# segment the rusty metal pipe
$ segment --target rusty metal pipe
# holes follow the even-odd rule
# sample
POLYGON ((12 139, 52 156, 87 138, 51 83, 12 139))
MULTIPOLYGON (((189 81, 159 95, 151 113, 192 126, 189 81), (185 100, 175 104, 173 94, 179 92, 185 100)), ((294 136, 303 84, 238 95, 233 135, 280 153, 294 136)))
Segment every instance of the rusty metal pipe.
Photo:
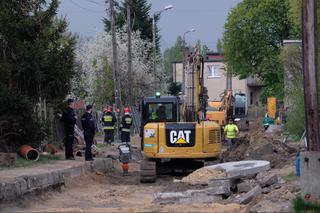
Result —
POLYGON ((28 145, 25 145, 21 146, 18 150, 18 154, 24 158, 28 160, 37 161, 38 161, 40 155, 39 154, 38 150, 35 149, 28 145))

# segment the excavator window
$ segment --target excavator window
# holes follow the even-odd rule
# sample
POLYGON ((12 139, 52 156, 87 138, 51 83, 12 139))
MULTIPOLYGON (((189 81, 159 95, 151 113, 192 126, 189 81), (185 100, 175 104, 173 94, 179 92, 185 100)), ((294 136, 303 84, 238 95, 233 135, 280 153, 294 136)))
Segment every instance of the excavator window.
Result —
POLYGON ((159 122, 172 121, 173 117, 173 104, 171 103, 149 103, 148 105, 147 103, 148 111, 148 121, 151 122, 159 122))

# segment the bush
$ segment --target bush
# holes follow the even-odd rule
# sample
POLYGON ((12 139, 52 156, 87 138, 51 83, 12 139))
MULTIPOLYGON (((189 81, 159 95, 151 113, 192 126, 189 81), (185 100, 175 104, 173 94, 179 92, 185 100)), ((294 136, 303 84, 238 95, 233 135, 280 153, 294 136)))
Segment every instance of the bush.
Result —
POLYGON ((23 96, 18 94, 14 94, 8 90, 2 88, 0 91, 0 102, 5 104, 0 104, 0 151, 5 151, 16 152, 17 148, 24 144, 30 145, 34 147, 38 147, 45 135, 46 130, 40 125, 33 110, 34 104, 27 98, 23 96))
POLYGON ((305 121, 304 98, 303 84, 302 67, 302 50, 300 45, 295 45, 297 46, 292 46, 284 48, 281 55, 281 60, 283 64, 285 71, 285 75, 287 76, 287 80, 285 88, 287 100, 289 107, 287 114, 287 118, 286 127, 290 134, 300 136, 303 132, 305 128, 304 121, 305 121))
POLYGON ((320 212, 320 205, 318 203, 305 201, 302 197, 299 196, 293 200, 294 211, 297 213, 310 212, 320 212))

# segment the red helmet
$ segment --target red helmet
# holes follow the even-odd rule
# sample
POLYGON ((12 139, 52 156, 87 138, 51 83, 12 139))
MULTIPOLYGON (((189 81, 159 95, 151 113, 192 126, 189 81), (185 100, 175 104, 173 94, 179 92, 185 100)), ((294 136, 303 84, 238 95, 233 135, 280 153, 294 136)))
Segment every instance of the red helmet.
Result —
POLYGON ((110 106, 106 106, 105 108, 104 106, 103 112, 112 112, 112 107, 110 106))
POLYGON ((127 107, 125 108, 124 109, 124 113, 127 114, 125 113, 130 113, 130 109, 127 107))
POLYGON ((110 106, 107 107, 107 112, 112 112, 112 107, 110 106))

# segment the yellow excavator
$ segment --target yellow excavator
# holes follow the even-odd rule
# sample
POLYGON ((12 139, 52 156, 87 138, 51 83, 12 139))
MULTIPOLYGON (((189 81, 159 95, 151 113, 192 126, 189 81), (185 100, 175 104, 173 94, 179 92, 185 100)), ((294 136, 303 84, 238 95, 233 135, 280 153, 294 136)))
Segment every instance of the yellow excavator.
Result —
POLYGON ((203 84, 204 80, 203 70, 204 68, 204 62, 199 50, 197 48, 194 56, 190 57, 189 66, 189 70, 186 75, 186 93, 185 100, 181 101, 178 97, 172 96, 162 96, 158 94, 154 97, 145 97, 142 102, 141 109, 142 114, 141 119, 141 147, 143 151, 144 158, 140 168, 140 182, 156 182, 157 175, 177 170, 188 171, 193 170, 202 166, 205 160, 215 158, 219 156, 221 151, 221 133, 219 123, 212 121, 205 121, 207 101, 207 91, 203 84), (182 104, 182 109, 179 108, 182 104))
MULTIPOLYGON (((249 128, 249 122, 245 117, 245 109, 241 118, 235 118, 234 111, 238 111, 237 110, 234 105, 235 105, 235 96, 233 95, 232 84, 232 74, 227 69, 227 76, 226 80, 227 80, 226 88, 222 94, 220 95, 221 99, 220 101, 208 101, 208 108, 206 114, 206 119, 210 121, 216 121, 221 126, 221 130, 227 124, 227 120, 230 119, 234 119, 235 122, 238 126, 239 130, 248 130, 249 128)), ((239 114, 235 115, 239 117, 239 114)), ((236 94, 236 96, 238 95, 240 94, 236 94)))
POLYGON ((216 121, 222 128, 225 124, 226 126, 227 119, 232 118, 233 114, 233 110, 234 98, 232 93, 232 89, 226 89, 222 95, 221 101, 209 101, 208 104, 208 110, 206 114, 206 119, 212 121, 216 121))

